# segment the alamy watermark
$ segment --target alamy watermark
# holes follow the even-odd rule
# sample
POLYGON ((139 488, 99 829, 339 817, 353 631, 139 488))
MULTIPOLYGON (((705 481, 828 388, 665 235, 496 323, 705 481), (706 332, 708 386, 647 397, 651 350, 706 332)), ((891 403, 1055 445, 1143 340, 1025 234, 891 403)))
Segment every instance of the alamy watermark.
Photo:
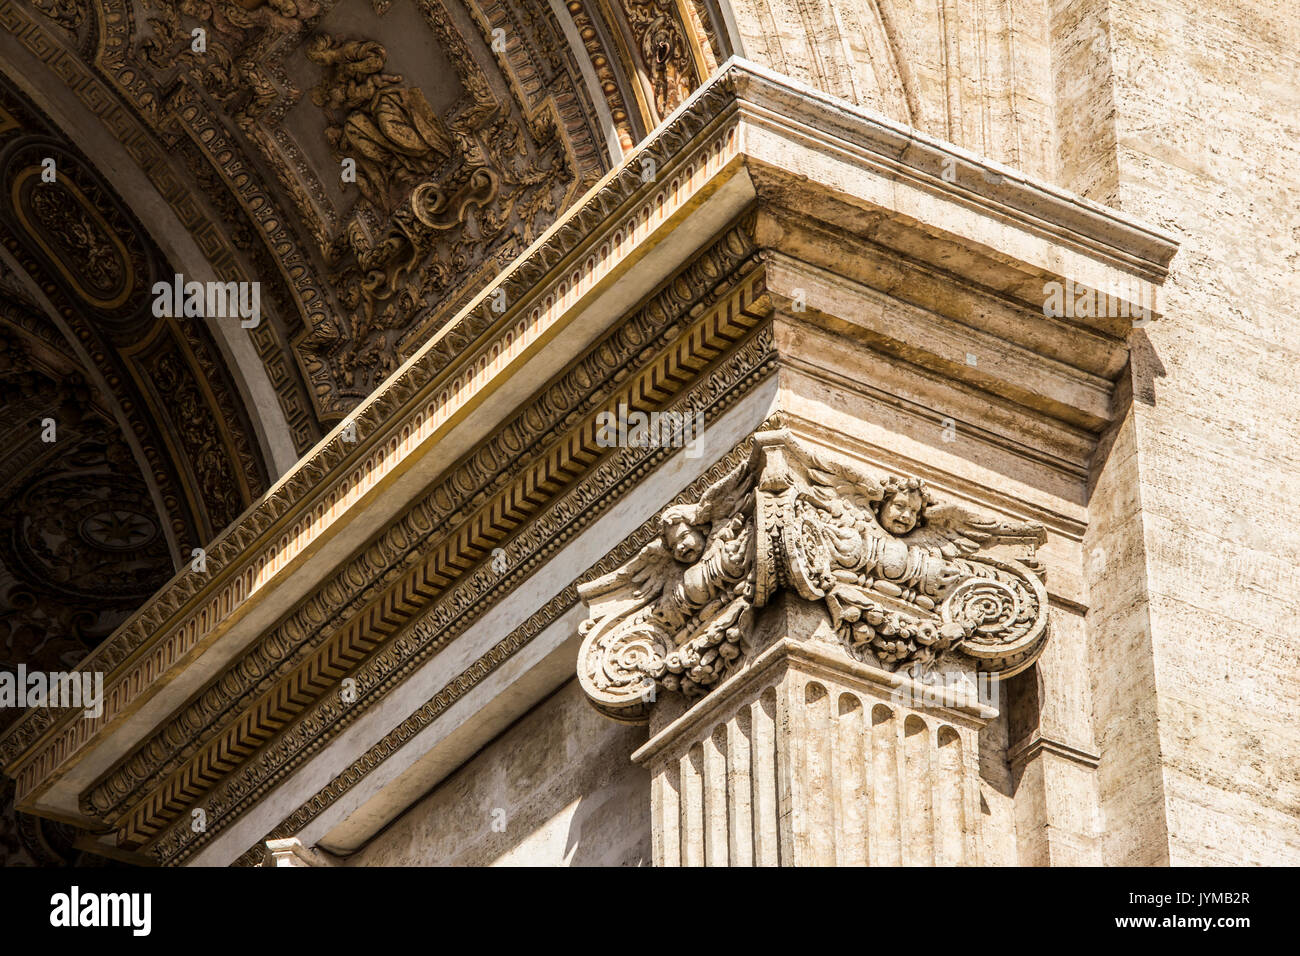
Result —
POLYGON ((54 927, 67 928, 96 927, 113 927, 130 928, 134 936, 149 936, 151 931, 151 892, 85 892, 74 884, 67 893, 55 893, 51 898, 50 924, 54 927))
POLYGON ((98 718, 103 712, 103 672, 60 672, 28 671, 24 664, 18 664, 16 672, 6 671, 0 672, 0 708, 48 707, 53 708, 82 708, 87 718, 98 718))
POLYGON ((241 328, 254 328, 260 324, 260 282, 249 282, 185 281, 183 274, 175 274, 171 282, 164 280, 155 283, 152 291, 154 296, 153 313, 156 317, 184 317, 239 318, 241 328))
POLYGON ((1050 281, 1043 285, 1043 314, 1050 317, 1075 318, 1125 318, 1133 320, 1135 326, 1145 325, 1158 311, 1158 288, 1151 283, 1135 280, 1131 283, 1099 289, 1077 283, 1067 278, 1064 282, 1050 281))
POLYGON ((974 706, 978 704, 998 709, 1000 697, 1000 680, 998 675, 985 672, 972 673, 959 671, 931 672, 902 683, 891 691, 891 699, 895 704, 914 708, 948 706, 974 706))
POLYGON ((624 447, 641 448, 670 447, 683 447, 687 458, 696 458, 701 454, 700 439, 705 425, 703 413, 651 412, 629 411, 625 404, 620 403, 616 412, 604 411, 596 416, 597 429, 596 442, 602 448, 624 447))

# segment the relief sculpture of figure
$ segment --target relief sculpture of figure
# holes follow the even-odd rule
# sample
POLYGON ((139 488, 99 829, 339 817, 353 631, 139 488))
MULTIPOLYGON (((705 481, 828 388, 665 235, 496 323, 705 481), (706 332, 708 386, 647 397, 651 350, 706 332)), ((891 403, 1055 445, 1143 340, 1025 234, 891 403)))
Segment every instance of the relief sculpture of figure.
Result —
POLYGON ((914 676, 922 676, 950 649, 977 636, 993 620, 1000 626, 1025 626, 1036 618, 1038 599, 1022 568, 989 557, 967 560, 982 550, 1002 545, 1036 548, 1046 538, 1040 525, 983 519, 954 503, 937 503, 922 479, 890 477, 880 482, 850 466, 809 456, 809 487, 798 492, 795 510, 805 541, 822 545, 802 548, 794 564, 804 572, 793 576, 804 597, 824 599, 849 651, 891 669, 902 667, 914 676))
POLYGON ((672 505, 659 516, 659 535, 621 568, 578 588, 591 613, 581 627, 580 680, 591 701, 603 712, 623 720, 643 719, 657 689, 698 697, 735 672, 748 655, 755 614, 779 588, 825 606, 835 638, 855 659, 920 679, 949 654, 959 652, 977 667, 1009 675, 1033 662, 1046 636, 1046 594, 1033 553, 1046 539, 1042 526, 982 517, 957 504, 937 502, 921 478, 879 478, 800 444, 786 431, 758 432, 750 458, 704 492, 698 505, 672 505))
POLYGON ((400 190, 428 176, 454 152, 450 137, 420 89, 402 87, 402 76, 382 72, 388 55, 380 43, 363 40, 343 40, 323 35, 313 38, 307 48, 307 58, 325 68, 325 74, 313 92, 313 102, 326 109, 332 121, 325 134, 338 156, 356 160, 357 184, 362 194, 379 208, 390 212, 400 199, 400 190))
POLYGON ((632 701, 657 686, 695 696, 717 683, 730 663, 740 656, 752 622, 753 565, 751 477, 744 466, 710 489, 697 505, 676 505, 659 515, 660 534, 619 569, 578 588, 581 597, 595 612, 582 628, 592 660, 591 678, 602 691, 632 701))

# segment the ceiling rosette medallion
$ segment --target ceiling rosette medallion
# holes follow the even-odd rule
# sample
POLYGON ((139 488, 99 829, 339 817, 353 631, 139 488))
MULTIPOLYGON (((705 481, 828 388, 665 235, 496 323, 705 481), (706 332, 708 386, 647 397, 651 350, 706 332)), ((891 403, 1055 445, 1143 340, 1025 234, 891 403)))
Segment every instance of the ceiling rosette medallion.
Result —
POLYGON ((579 589, 590 616, 580 627, 579 679, 596 708, 617 720, 642 721, 661 690, 698 699, 739 669, 751 653, 755 614, 782 588, 825 606, 841 646, 857 660, 921 678, 945 658, 959 657, 981 670, 1008 676, 1028 666, 1041 652, 1048 630, 1046 589, 1035 552, 1046 540, 1042 526, 981 517, 956 504, 937 501, 919 478, 874 477, 856 466, 823 456, 782 430, 757 433, 753 456, 706 490, 697 504, 671 506, 660 515, 660 535, 623 566, 579 589))
POLYGON ((92 311, 96 321, 113 339, 125 342, 138 337, 151 321, 147 288, 152 272, 146 245, 128 214, 91 168, 52 137, 14 123, 0 146, 0 184, 5 196, 0 201, 0 220, 12 226, 24 245, 74 297, 78 307, 92 311), (47 182, 50 168, 59 170, 57 177, 47 182))

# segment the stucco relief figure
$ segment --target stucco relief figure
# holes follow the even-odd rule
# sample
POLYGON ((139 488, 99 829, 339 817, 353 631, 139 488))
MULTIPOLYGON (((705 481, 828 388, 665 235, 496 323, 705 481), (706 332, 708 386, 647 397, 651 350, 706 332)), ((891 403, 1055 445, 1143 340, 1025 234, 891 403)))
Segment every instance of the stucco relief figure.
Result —
POLYGON ((984 519, 953 503, 937 504, 922 479, 891 477, 879 482, 843 464, 818 462, 808 469, 810 487, 797 493, 793 513, 805 546, 791 554, 792 582, 804 598, 824 599, 847 647, 860 659, 872 658, 889 669, 904 667, 915 676, 925 672, 947 651, 980 635, 978 620, 988 616, 1004 628, 998 641, 1033 621, 1041 601, 1021 567, 1005 566, 990 555, 978 561, 965 560, 986 548, 1018 545, 1031 551, 1046 539, 1041 526, 984 519))
POLYGON ((675 505, 662 512, 660 536, 621 568, 578 589, 591 614, 583 625, 578 677, 597 708, 620 719, 643 719, 657 689, 700 696, 731 674, 745 660, 755 613, 778 589, 787 588, 809 601, 823 602, 842 647, 859 660, 920 677, 946 655, 958 652, 983 669, 1010 674, 1028 665, 1038 654, 1046 634, 1046 594, 1032 554, 1046 538, 1040 525, 983 518, 955 504, 936 502, 924 482, 915 478, 874 478, 855 466, 824 458, 783 431, 757 433, 752 458, 706 491, 697 505, 675 505))
POLYGON ((322 35, 312 39, 307 48, 307 57, 325 68, 325 75, 312 93, 313 103, 325 109, 333 121, 325 133, 337 155, 356 160, 357 185, 363 195, 383 211, 391 211, 400 198, 401 189, 427 176, 453 154, 452 141, 420 89, 401 87, 402 76, 383 72, 387 56, 385 48, 375 41, 341 40, 322 35))
MULTIPOLYGON (((753 504, 750 468, 742 465, 705 493, 699 504, 671 506, 660 515, 660 534, 623 567, 579 588, 580 596, 594 612, 582 628, 591 665, 589 678, 604 691, 630 704, 639 716, 658 688, 698 697, 722 678, 731 663, 740 657, 752 625, 754 585, 753 504)), ((626 714, 606 711, 626 719, 626 714)))
MULTIPOLYGON (((426 260, 438 233, 452 233, 451 243, 481 239, 482 231, 465 228, 474 210, 484 219, 483 209, 497 198, 501 176, 484 164, 488 157, 476 140, 477 125, 493 119, 495 111, 476 98, 475 108, 456 112, 446 124, 434 111, 421 89, 405 85, 401 75, 384 72, 388 54, 384 46, 374 41, 318 35, 307 45, 307 57, 325 69, 311 97, 331 121, 325 132, 336 159, 355 162, 356 185, 362 197, 327 257, 340 268, 337 280, 342 304, 351 312, 344 336, 349 342, 337 357, 339 379, 346 388, 390 374, 398 363, 389 333, 406 325, 416 304, 417 287, 408 280, 420 269, 422 282, 439 270, 426 260)), ((328 350, 341 337, 341 330, 328 323, 313 330, 313 344, 328 350)))

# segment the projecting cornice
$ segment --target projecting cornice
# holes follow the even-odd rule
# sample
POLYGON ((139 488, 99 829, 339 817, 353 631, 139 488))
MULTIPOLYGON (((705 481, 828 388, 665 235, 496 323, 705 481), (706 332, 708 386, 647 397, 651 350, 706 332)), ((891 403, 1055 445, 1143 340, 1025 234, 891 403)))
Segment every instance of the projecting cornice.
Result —
POLYGON ((105 712, 94 720, 43 709, 29 712, 0 739, 0 764, 17 779, 21 808, 114 829, 125 846, 152 848, 163 862, 178 862, 217 842, 270 791, 312 794, 295 773, 458 636, 462 627, 550 560, 556 546, 666 460, 666 454, 607 454, 595 439, 597 413, 619 406, 692 409, 713 421, 800 353, 781 340, 801 323, 835 329, 944 383, 980 393, 997 414, 1023 415, 1057 443, 1043 457, 1077 470, 1111 413, 1112 383, 1124 361, 1123 328, 1114 320, 1049 320, 1036 302, 1045 280, 1061 279, 1144 294, 1162 278, 1175 246, 1157 231, 739 61, 730 62, 609 175, 209 548, 204 571, 178 575, 81 666, 105 672, 105 712), (179 827, 177 814, 218 794, 224 812, 200 838, 179 827), (361 700, 344 714, 334 702, 341 677, 370 669, 361 700), (510 572, 498 581, 483 570, 495 547, 504 551, 510 572))
MULTIPOLYGON (((873 207, 899 220, 899 229, 914 228, 933 238, 959 225, 961 208, 978 213, 983 226, 964 230, 972 246, 987 241, 987 251, 1008 259, 1033 247, 997 248, 996 225, 1005 223, 1028 236, 1038 237, 1159 282, 1178 248, 1176 238, 1164 230, 978 155, 809 88, 755 64, 732 59, 715 84, 731 79, 736 110, 746 118, 743 149, 751 160, 760 194, 772 200, 798 199, 800 168, 778 149, 763 148, 780 143, 814 149, 822 164, 816 192, 840 191, 840 198, 860 208, 873 207), (926 194, 952 206, 945 209, 925 203, 926 194), (918 190, 913 198, 901 190, 918 190)), ((1059 253, 1054 257, 1061 266, 1070 264, 1059 253)))
MULTIPOLYGON (((396 510, 373 500, 378 490, 415 471, 410 484, 437 473, 433 460, 417 468, 426 449, 550 342, 621 279, 620 300, 640 289, 648 293, 664 268, 640 270, 635 282, 626 278, 700 202, 734 178, 737 143, 735 126, 719 129, 716 122, 726 99, 721 89, 712 88, 698 110, 681 110, 653 137, 650 147, 677 159, 662 166, 659 180, 643 181, 640 164, 628 162, 608 176, 439 333, 207 549, 205 574, 182 572, 82 664, 109 673, 106 714, 95 725, 63 734, 69 756, 88 738, 140 704, 157 676, 247 618, 255 595, 266 593, 364 510, 370 518, 396 510), (494 302, 508 303, 504 314, 493 310, 494 302), (141 660, 146 643, 157 652, 141 660)), ((51 710, 27 713, 0 741, 0 759, 8 770, 59 723, 51 710)), ((743 209, 747 197, 741 195, 714 216, 718 229, 743 209)), ((596 324, 589 321, 580 333, 590 342, 596 324)), ((609 317, 616 307, 611 301, 602 311, 609 317)))

